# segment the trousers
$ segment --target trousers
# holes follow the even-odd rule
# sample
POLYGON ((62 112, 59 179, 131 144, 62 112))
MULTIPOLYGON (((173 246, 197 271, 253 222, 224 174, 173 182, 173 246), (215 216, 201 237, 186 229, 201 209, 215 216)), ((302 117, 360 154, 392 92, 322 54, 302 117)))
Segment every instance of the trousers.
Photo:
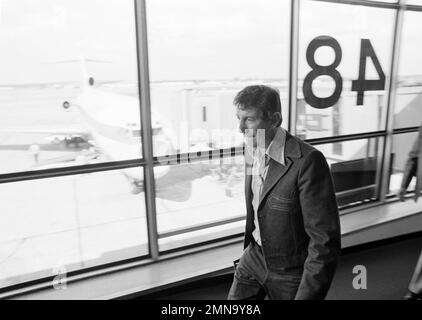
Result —
POLYGON ((293 300, 297 292, 302 277, 303 269, 297 272, 289 273, 268 270, 262 250, 259 245, 252 241, 244 251, 235 269, 233 281, 227 297, 228 300, 293 300))
POLYGON ((411 280, 409 286, 409 290, 419 295, 422 295, 422 250, 418 260, 418 261, 414 270, 414 272, 411 280))

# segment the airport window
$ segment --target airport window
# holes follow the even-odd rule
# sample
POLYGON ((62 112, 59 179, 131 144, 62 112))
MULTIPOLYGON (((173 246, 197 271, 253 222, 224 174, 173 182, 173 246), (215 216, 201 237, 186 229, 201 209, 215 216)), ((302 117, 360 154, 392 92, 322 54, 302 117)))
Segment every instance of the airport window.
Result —
POLYGON ((332 144, 324 144, 315 146, 325 155, 331 171, 335 188, 338 204, 340 208, 354 204, 376 200, 379 170, 379 160, 378 156, 381 146, 381 138, 373 138, 371 139, 362 139, 332 144), (341 145, 342 155, 340 156, 336 154, 337 145, 341 145))
MULTIPOLYGON (((418 132, 410 132, 412 133, 398 134, 394 135, 393 138, 392 150, 391 159, 392 164, 391 165, 392 170, 390 172, 390 181, 388 193, 394 195, 392 194, 397 194, 400 188, 407 159, 413 145, 418 136, 418 132)), ((410 183, 407 191, 411 192, 414 191, 415 185, 415 178, 413 178, 410 183)))
POLYGON ((242 138, 238 131, 233 100, 237 92, 247 85, 259 83, 271 85, 279 89, 282 97, 284 121, 283 126, 287 129, 288 121, 288 94, 290 1, 263 0, 258 3, 250 0, 201 1, 189 0, 178 1, 164 0, 146 1, 148 27, 151 99, 151 109, 167 123, 166 128, 173 139, 172 153, 184 153, 192 151, 237 147, 242 146, 242 138), (207 122, 203 121, 202 108, 207 105, 207 122))
POLYGON ((386 88, 385 75, 389 73, 392 47, 394 15, 395 10, 354 5, 330 3, 304 0, 300 2, 298 77, 297 113, 296 132, 298 136, 309 139, 374 131, 385 129, 386 101, 386 88), (370 85, 367 80, 374 81, 374 85, 370 85))
POLYGON ((401 44, 401 50, 400 54, 397 87, 394 110, 394 127, 397 128, 420 126, 422 121, 422 93, 421 89, 422 79, 422 66, 421 62, 422 50, 422 35, 420 31, 421 25, 422 12, 408 11, 404 13, 403 30, 401 44))
MULTIPOLYGON (((52 277, 55 267, 71 272, 149 254, 143 179, 142 154, 138 84, 136 31, 133 0, 84 1, 78 0, 43 1, 39 0, 0 1, 0 54, 1 58, 0 89, 0 200, 2 207, 0 242, 0 288, 38 279, 52 277)), ((154 144, 158 140, 166 142, 159 119, 152 124, 154 144)))
POLYGON ((140 118, 138 92, 135 23, 132 0, 108 0, 70 1, 18 0, 20 1, 1 1, 0 66, 0 110, 4 113, 0 117, 0 174, 82 165, 115 161, 137 159, 142 157, 139 138, 132 135, 132 130, 140 130, 140 118))
MULTIPOLYGON (((230 236, 230 226, 220 225, 225 222, 244 220, 246 214, 244 202, 244 162, 242 154, 241 156, 202 161, 198 161, 188 164, 168 166, 162 166, 163 170, 168 170, 161 178, 156 176, 156 198, 158 233, 158 237, 162 239, 162 250, 169 249, 165 238, 175 238, 182 233, 184 234, 194 229, 194 234, 198 242, 205 242, 214 233, 214 238, 221 237, 221 233, 230 236), (216 222, 220 227, 215 226, 216 222)), ((172 250, 175 245, 175 241, 171 241, 172 250)))
MULTIPOLYGON (((113 170, 105 172, 26 181, 0 185, 0 202, 2 206, 0 221, 0 289, 23 282, 55 276, 62 270, 67 273, 121 260, 148 255, 148 242, 144 198, 134 197, 130 192, 130 186, 120 171, 113 170)), ((135 170, 141 171, 142 167, 135 170)))
MULTIPOLYGON (((276 87, 280 92, 282 101, 283 127, 288 128, 288 93, 290 1, 266 0, 258 4, 252 1, 199 1, 187 0, 178 2, 161 0, 146 2, 148 21, 151 110, 160 115, 173 145, 167 149, 170 154, 185 154, 199 151, 212 152, 212 160, 194 161, 187 164, 173 164, 165 167, 168 173, 162 178, 156 176, 156 202, 159 251, 163 252, 242 233, 245 213, 243 187, 244 172, 242 156, 227 153, 220 155, 218 151, 230 148, 243 149, 243 138, 239 131, 233 101, 236 94, 247 85, 260 83, 276 87)), ((154 156, 164 156, 154 148, 154 156)))

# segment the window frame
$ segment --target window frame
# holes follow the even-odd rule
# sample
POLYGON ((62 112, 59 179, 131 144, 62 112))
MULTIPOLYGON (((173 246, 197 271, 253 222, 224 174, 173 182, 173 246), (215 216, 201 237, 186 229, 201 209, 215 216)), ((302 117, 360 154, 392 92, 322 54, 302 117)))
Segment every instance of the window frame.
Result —
MULTIPOLYGON (((146 216, 147 220, 149 253, 148 255, 78 270, 69 274, 70 278, 75 281, 142 265, 149 264, 203 250, 205 248, 218 247, 233 243, 242 241, 242 234, 235 234, 228 239, 215 239, 206 243, 199 243, 186 248, 179 248, 166 252, 159 253, 158 239, 164 237, 191 231, 192 227, 178 230, 162 235, 158 235, 155 199, 155 192, 154 167, 161 165, 164 161, 173 160, 172 165, 185 164, 198 161, 210 159, 211 155, 217 153, 220 158, 233 157, 243 154, 243 148, 231 148, 218 150, 214 152, 182 153, 163 158, 153 156, 151 114, 147 29, 146 0, 133 0, 136 26, 138 78, 141 123, 142 127, 142 138, 143 158, 133 160, 110 162, 28 172, 19 172, 0 175, 0 184, 29 180, 40 179, 113 170, 142 167, 144 171, 146 216)), ((394 106, 396 90, 397 71, 399 58, 404 12, 409 11, 422 11, 422 5, 406 5, 404 0, 393 3, 363 0, 306 0, 310 1, 325 2, 347 5, 357 5, 395 10, 394 30, 391 51, 391 68, 386 77, 388 81, 386 90, 388 98, 385 130, 306 140, 312 145, 351 141, 366 138, 382 137, 384 142, 378 158, 377 183, 379 187, 377 194, 378 200, 371 203, 355 205, 340 211, 342 215, 391 202, 393 197, 386 195, 388 188, 387 184, 389 172, 390 157, 386 157, 392 150, 393 135, 418 131, 420 127, 410 127, 394 129, 394 106)), ((295 132, 298 83, 299 14, 300 0, 291 0, 290 9, 290 35, 288 105, 288 110, 290 119, 288 129, 294 136, 295 132)), ((0 294, 15 290, 32 290, 50 287, 53 277, 20 283, 0 289, 0 294)), ((233 222, 232 218, 212 223, 212 226, 233 222)), ((195 230, 207 229, 210 223, 199 226, 194 226, 195 230)))

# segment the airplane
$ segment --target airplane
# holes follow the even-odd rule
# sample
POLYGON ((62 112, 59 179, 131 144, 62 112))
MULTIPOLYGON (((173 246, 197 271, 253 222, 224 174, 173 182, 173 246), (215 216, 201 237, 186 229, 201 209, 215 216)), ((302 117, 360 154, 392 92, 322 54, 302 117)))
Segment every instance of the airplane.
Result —
MULTIPOLYGON (((87 73, 86 62, 97 62, 104 63, 104 61, 80 58, 79 60, 58 61, 53 63, 69 63, 80 62, 83 78, 81 87, 82 91, 74 101, 64 101, 62 105, 63 109, 70 112, 74 111, 83 128, 39 128, 3 128, 1 132, 38 133, 46 133, 52 135, 46 139, 51 144, 64 144, 66 149, 73 148, 80 151, 75 153, 41 162, 36 163, 32 168, 37 170, 63 166, 72 161, 78 164, 87 164, 101 156, 109 161, 130 160, 142 157, 141 127, 139 109, 139 99, 131 96, 104 91, 97 87, 94 78, 87 73), (86 149, 80 150, 82 145, 86 149)), ((171 131, 168 121, 161 115, 155 111, 151 112, 152 121, 153 143, 154 156, 168 155, 175 153, 174 142, 171 137, 175 136, 171 131)), ((143 168, 129 168, 120 170, 130 183, 133 195, 143 191, 143 168)), ((170 170, 170 166, 158 166, 154 168, 155 179, 159 179, 167 174, 170 170)), ((40 147, 34 145, 27 148, 35 154, 41 150, 49 150, 45 144, 40 147)))
MULTIPOLYGON (((46 169, 67 166, 71 163, 75 165, 81 165, 103 161, 115 161, 137 159, 142 158, 142 135, 139 110, 139 99, 132 96, 102 90, 95 79, 87 73, 86 63, 109 63, 104 61, 80 58, 77 60, 71 60, 54 62, 54 64, 71 63, 79 62, 82 73, 82 80, 81 91, 73 101, 66 100, 62 102, 61 106, 65 112, 74 112, 80 126, 52 128, 14 128, 13 132, 49 134, 45 139, 49 144, 25 146, 6 146, 17 150, 16 147, 25 148, 33 153, 36 160, 32 170, 46 169), (39 151, 52 150, 75 151, 65 155, 42 161, 37 160, 39 151)), ((156 197, 174 201, 186 201, 191 196, 192 188, 192 181, 211 174, 224 184, 226 189, 231 189, 232 180, 238 178, 239 172, 243 172, 238 164, 224 165, 219 164, 215 162, 208 164, 197 163, 186 166, 178 166, 162 165, 154 167, 154 175, 156 182, 156 197)), ((175 135, 168 120, 157 112, 151 111, 154 156, 162 156, 173 155, 180 151, 175 148, 175 135)), ((132 194, 139 194, 144 190, 143 181, 143 168, 137 167, 119 170, 129 182, 132 194)), ((189 152, 212 150, 229 147, 216 142, 211 147, 195 145, 189 147, 189 152)), ((225 192, 230 196, 231 190, 225 192)), ((5 131, 0 128, 0 132, 5 131)))
MULTIPOLYGON (((62 105, 65 111, 76 110, 80 121, 88 130, 93 139, 94 144, 109 161, 136 159, 142 157, 142 134, 139 110, 139 99, 131 96, 101 90, 95 86, 95 79, 87 73, 86 62, 98 62, 103 63, 103 61, 79 58, 83 76, 82 91, 74 102, 64 101, 62 105)), ((174 136, 166 119, 159 113, 151 111, 152 120, 153 148, 155 156, 169 155, 175 153, 174 142, 171 137, 174 136)), ((132 186, 132 193, 137 194, 143 191, 143 170, 139 168, 130 168, 121 170, 132 186)), ((154 170, 155 179, 160 179, 170 171, 170 166, 156 166, 154 170)))

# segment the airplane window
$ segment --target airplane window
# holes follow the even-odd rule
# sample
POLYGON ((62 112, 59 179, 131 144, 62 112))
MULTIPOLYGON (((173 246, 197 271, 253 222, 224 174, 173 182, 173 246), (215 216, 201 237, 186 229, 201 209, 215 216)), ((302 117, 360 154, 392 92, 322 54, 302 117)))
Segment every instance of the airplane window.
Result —
POLYGON ((168 0, 152 0, 147 2, 151 100, 151 107, 165 123, 166 134, 174 140, 173 152, 185 153, 191 151, 236 147, 242 145, 239 135, 233 100, 238 91, 251 84, 265 84, 277 87, 281 91, 284 128, 288 127, 288 93, 290 6, 290 1, 265 0, 258 2, 250 0, 205 0, 201 1, 191 0, 176 1, 168 0), (207 106, 206 121, 204 121, 203 106, 207 106))
POLYGON ((297 119, 301 121, 296 124, 297 133, 303 138, 309 139, 342 135, 381 130, 385 129, 387 83, 384 77, 390 73, 392 42, 395 11, 391 9, 376 8, 354 5, 329 3, 305 0, 301 1, 300 10, 298 74, 297 119))
POLYGON ((401 46, 398 74, 397 88, 394 107, 395 107, 394 127, 398 128, 418 126, 422 123, 422 112, 421 108, 422 100, 422 66, 421 62, 422 50, 422 35, 420 31, 421 27, 421 22, 422 12, 406 11, 404 15, 403 29, 402 33, 401 46))

